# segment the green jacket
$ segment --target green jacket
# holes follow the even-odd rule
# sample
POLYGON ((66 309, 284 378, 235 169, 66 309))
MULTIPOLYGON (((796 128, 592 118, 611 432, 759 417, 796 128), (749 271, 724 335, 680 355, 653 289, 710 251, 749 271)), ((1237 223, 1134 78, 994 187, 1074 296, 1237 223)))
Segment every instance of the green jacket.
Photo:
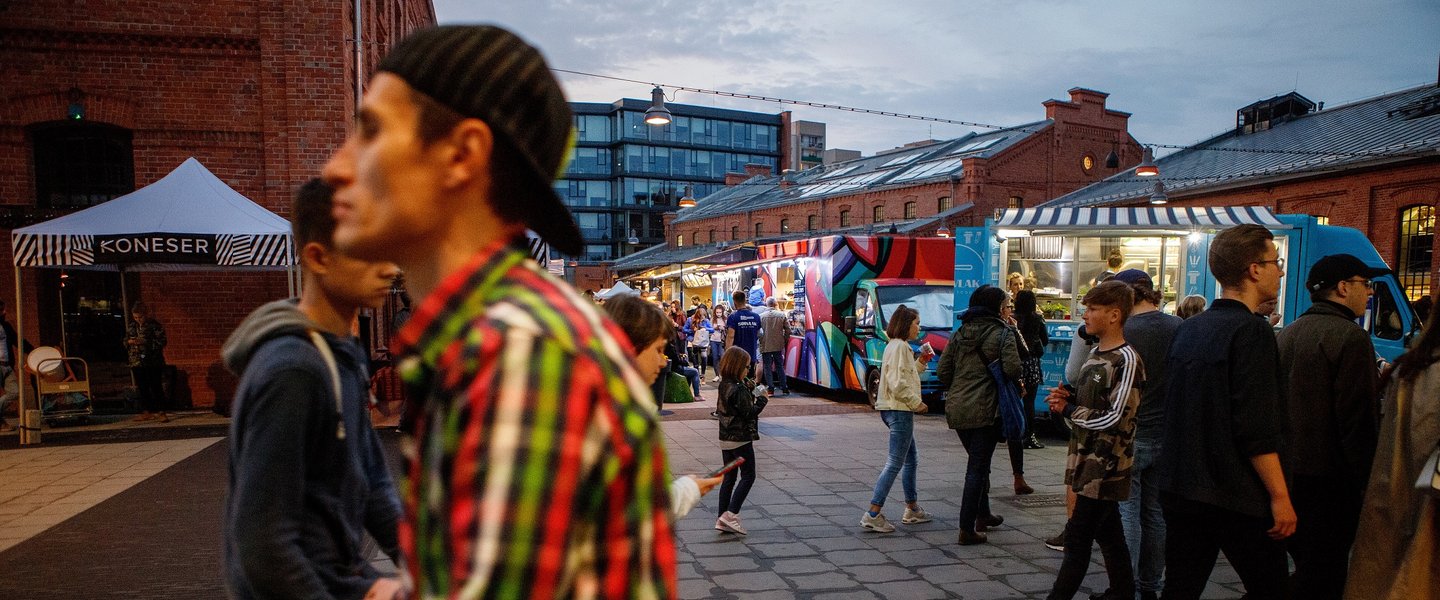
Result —
POLYGON ((143 327, 138 325, 132 320, 126 320, 126 346, 128 354, 128 363, 130 367, 166 366, 163 350, 167 344, 167 338, 163 327, 157 320, 146 318, 143 327), (131 344, 130 340, 137 340, 139 344, 131 344))
POLYGON ((987 367, 988 363, 999 358, 1005 375, 1018 380, 1023 370, 1015 335, 997 316, 984 315, 975 317, 962 324, 953 334, 938 363, 938 379, 945 391, 945 409, 948 426, 953 429, 972 429, 994 425, 998 420, 997 390, 987 367))

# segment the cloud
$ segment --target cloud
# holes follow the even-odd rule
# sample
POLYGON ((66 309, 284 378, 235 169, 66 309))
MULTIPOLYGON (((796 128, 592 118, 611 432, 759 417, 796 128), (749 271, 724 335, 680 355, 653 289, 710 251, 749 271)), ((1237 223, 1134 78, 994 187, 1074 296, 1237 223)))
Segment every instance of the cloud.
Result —
MULTIPOLYGON (((1142 142, 1186 145, 1233 126, 1236 108, 1293 89, 1330 106, 1434 80, 1440 12, 1432 0, 1355 3, 1336 0, 1284 3, 1219 0, 1181 5, 1125 0, 1097 4, 1054 0, 912 0, 908 2, 760 0, 731 0, 727 2, 503 0, 482 3, 436 0, 440 22, 487 21, 509 26, 541 47, 553 67, 646 81, 1010 126, 1043 119, 1042 102, 1077 86, 1110 92, 1109 107, 1132 113, 1131 133, 1142 142)), ((963 136, 967 127, 679 92, 677 102, 768 112, 793 110, 797 119, 826 122, 830 146, 874 152, 919 139, 963 136)), ((647 98, 649 86, 565 74, 561 78, 572 101, 611 102, 621 97, 647 98)))

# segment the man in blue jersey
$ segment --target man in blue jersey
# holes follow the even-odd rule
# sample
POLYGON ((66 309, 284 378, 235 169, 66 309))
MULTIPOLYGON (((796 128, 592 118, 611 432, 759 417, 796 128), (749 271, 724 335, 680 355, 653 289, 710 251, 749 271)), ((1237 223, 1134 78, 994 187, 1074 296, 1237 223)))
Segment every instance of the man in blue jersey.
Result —
POLYGON ((733 313, 728 317, 726 325, 726 347, 737 346, 747 352, 751 359, 752 371, 759 359, 758 343, 761 326, 760 317, 751 310, 744 292, 737 291, 732 294, 732 299, 735 309, 733 313))

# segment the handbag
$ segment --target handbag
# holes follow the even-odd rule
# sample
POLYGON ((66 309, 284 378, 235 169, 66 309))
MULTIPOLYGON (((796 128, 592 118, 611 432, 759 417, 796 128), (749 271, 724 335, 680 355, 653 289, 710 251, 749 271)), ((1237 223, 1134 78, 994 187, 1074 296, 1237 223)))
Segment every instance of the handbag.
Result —
POLYGON ((996 385, 998 411, 1001 417, 1002 439, 1011 440, 1019 439, 1024 436, 1026 426, 1025 422, 1023 400, 1016 382, 1005 375, 1000 357, 998 357, 988 363, 987 369, 996 385))

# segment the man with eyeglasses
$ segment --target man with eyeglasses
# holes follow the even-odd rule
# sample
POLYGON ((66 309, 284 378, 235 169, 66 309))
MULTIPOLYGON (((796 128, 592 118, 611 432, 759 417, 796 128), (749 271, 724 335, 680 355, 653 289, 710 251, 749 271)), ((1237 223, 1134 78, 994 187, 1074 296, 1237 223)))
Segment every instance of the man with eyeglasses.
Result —
POLYGON ((1355 536, 1378 433, 1378 373, 1374 365, 1375 352, 1368 333, 1355 322, 1363 315, 1372 292, 1369 279, 1385 273, 1346 253, 1322 257, 1312 268, 1305 283, 1314 305, 1278 335, 1281 371, 1286 378, 1286 450, 1284 465, 1299 523, 1287 546, 1295 564, 1292 592, 1296 598, 1324 600, 1341 598, 1345 585, 1348 557, 1355 536))
POLYGON ((1252 314, 1261 303, 1278 297, 1284 266, 1269 230, 1257 225, 1241 225, 1217 233, 1209 250, 1209 268, 1221 287, 1221 295, 1206 311, 1183 322, 1176 331, 1165 369, 1168 378, 1162 452, 1157 473, 1166 528, 1166 575, 1163 597, 1169 600, 1197 600, 1203 592, 1219 552, 1223 551, 1252 599, 1285 599, 1288 565, 1282 540, 1293 533, 1297 522, 1281 467, 1282 419, 1281 375, 1275 335, 1266 323, 1252 314))

